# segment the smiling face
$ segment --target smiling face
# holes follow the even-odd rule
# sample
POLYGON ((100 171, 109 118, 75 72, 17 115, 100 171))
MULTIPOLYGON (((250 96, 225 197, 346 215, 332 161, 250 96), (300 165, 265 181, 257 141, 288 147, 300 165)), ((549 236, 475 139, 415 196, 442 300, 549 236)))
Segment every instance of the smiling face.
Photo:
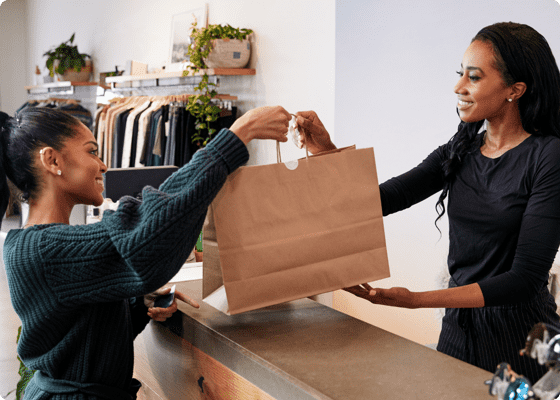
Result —
POLYGON ((495 56, 491 44, 476 40, 471 43, 465 52, 459 73, 460 77, 453 91, 459 96, 457 106, 461 120, 465 122, 477 122, 485 119, 490 121, 496 118, 503 117, 507 107, 508 100, 511 96, 511 89, 506 86, 501 73, 495 66, 495 56))
POLYGON ((64 162, 61 166, 62 175, 61 176, 64 182, 63 189, 66 194, 74 204, 85 204, 98 206, 103 203, 103 198, 102 193, 104 189, 103 182, 103 175, 107 170, 107 166, 98 158, 98 145, 91 131, 84 125, 80 123, 77 128, 77 132, 76 136, 65 141, 63 149, 60 152, 63 158, 64 162))

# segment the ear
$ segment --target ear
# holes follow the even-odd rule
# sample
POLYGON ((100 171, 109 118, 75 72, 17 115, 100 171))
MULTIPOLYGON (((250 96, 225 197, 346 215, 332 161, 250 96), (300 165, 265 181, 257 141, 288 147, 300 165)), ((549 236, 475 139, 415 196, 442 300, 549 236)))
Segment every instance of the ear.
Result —
POLYGON ((513 84, 510 88, 510 97, 508 98, 511 98, 516 101, 520 99, 527 89, 527 85, 523 82, 518 82, 513 84))
POLYGON ((50 174, 57 175, 60 168, 61 157, 58 151, 51 147, 45 147, 40 150, 39 158, 40 156, 40 161, 39 165, 45 172, 50 174))

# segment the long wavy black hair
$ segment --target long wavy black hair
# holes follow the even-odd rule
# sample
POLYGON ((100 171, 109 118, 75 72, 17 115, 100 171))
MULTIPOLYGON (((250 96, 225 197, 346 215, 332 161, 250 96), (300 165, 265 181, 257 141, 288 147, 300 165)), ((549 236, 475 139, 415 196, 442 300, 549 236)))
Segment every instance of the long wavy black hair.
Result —
MULTIPOLYGON (((546 39, 534 29, 527 25, 510 22, 503 22, 488 26, 479 31, 471 42, 478 41, 491 44, 494 54, 494 65, 500 73, 505 83, 508 87, 517 82, 524 82, 527 86, 525 93, 518 101, 518 105, 524 130, 530 134, 546 136, 551 135, 560 137, 560 72, 558 66, 546 39)), ((478 134, 484 124, 483 120, 470 123, 460 122, 457 133, 452 137, 449 143, 449 158, 443 162, 444 187, 436 205, 438 216, 435 223, 445 214, 445 208, 444 201, 448 194, 449 188, 466 155, 482 145, 482 136, 478 134)))

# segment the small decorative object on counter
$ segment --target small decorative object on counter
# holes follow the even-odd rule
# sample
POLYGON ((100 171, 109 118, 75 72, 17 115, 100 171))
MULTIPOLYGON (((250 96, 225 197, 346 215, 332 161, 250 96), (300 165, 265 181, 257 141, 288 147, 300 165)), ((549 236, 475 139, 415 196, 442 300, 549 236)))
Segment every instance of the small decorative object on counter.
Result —
POLYGON ((533 385, 528 379, 514 372, 509 364, 504 362, 499 365, 492 379, 485 382, 489 387, 489 394, 500 400, 553 400, 560 399, 560 328, 544 323, 537 323, 528 334, 525 347, 520 351, 520 355, 524 355, 537 360, 539 364, 548 366, 549 371, 533 385))
POLYGON ((489 394, 496 397, 501 400, 530 400, 528 399, 541 400, 535 394, 529 380, 524 377, 517 374, 513 371, 508 363, 503 362, 498 367, 492 379, 485 382, 485 384, 489 385, 489 394))
POLYGON ((520 351, 520 355, 525 355, 531 358, 538 360, 539 364, 544 365, 550 368, 558 367, 560 360, 560 346, 559 342, 560 338, 560 332, 559 328, 541 322, 538 323, 532 328, 527 337, 525 348, 520 351))
POLYGON ((73 34, 69 40, 60 44, 59 46, 44 53, 43 56, 47 56, 46 66, 49 70, 52 77, 57 74, 60 80, 67 81, 76 81, 80 82, 89 81, 93 68, 90 55, 78 51, 77 45, 73 45, 75 34, 73 34))

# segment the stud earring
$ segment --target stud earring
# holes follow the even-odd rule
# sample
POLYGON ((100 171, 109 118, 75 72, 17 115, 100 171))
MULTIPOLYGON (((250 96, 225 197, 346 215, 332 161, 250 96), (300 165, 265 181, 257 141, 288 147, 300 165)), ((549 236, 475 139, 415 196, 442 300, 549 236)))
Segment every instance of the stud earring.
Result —
POLYGON ((62 171, 60 170, 59 169, 57 173, 59 176, 62 175, 62 171))
POLYGON ((507 100, 510 102, 512 102, 514 100, 511 98, 507 100))

